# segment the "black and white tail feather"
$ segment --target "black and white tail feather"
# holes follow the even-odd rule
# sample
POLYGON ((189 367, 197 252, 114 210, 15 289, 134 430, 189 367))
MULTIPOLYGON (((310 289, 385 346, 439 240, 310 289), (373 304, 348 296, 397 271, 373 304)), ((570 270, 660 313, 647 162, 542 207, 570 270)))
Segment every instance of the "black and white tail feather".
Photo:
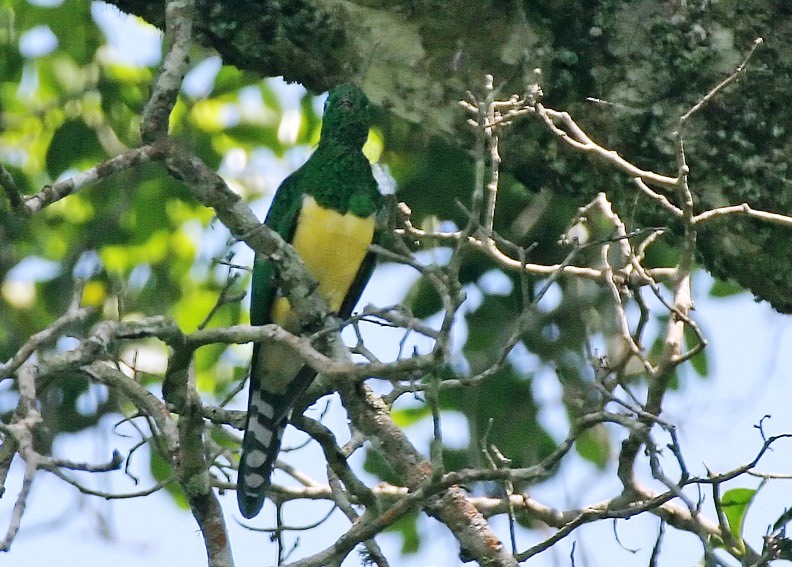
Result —
POLYGON ((240 511, 245 518, 254 518, 262 508, 280 449, 283 435, 296 401, 301 396, 316 374, 310 367, 303 367, 289 385, 286 392, 282 394, 272 394, 262 387, 257 379, 251 376, 248 409, 237 480, 237 498, 240 511))
POLYGON ((245 518, 252 518, 259 512, 263 505, 266 490, 269 486, 272 472, 279 453, 283 434, 287 423, 287 416, 283 415, 279 420, 275 419, 276 413, 282 413, 282 409, 278 411, 280 403, 279 396, 270 396, 260 388, 255 387, 251 384, 247 417, 238 474, 237 498, 240 511, 245 518))

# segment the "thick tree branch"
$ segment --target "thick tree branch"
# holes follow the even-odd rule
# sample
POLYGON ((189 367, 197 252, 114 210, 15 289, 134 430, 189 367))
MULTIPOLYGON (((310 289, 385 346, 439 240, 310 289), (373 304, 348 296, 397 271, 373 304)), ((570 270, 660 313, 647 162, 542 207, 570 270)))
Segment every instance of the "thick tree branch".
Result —
MULTIPOLYGON (((363 433, 412 491, 419 489, 425 482, 431 482, 433 472, 430 463, 422 457, 392 420, 387 407, 379 397, 375 396, 365 384, 353 385, 339 379, 336 384, 355 428, 363 433)), ((492 531, 483 517, 468 500, 464 491, 457 485, 424 503, 427 512, 448 526, 461 544, 460 556, 465 560, 476 560, 482 565, 500 565, 505 566, 517 564, 506 548, 492 531)))

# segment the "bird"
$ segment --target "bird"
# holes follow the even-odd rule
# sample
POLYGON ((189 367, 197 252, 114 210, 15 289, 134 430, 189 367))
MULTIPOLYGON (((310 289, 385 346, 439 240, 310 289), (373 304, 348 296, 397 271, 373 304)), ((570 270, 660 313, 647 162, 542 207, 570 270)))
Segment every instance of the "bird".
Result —
MULTIPOLYGON (((362 150, 368 137, 370 124, 370 103, 364 93, 350 82, 331 89, 326 100, 319 144, 307 162, 284 180, 277 190, 264 223, 294 247, 308 271, 318 283, 317 290, 327 304, 328 309, 342 320, 348 319, 373 271, 375 260, 369 246, 378 239, 377 220, 383 201, 369 162, 362 150)), ((247 414, 237 478, 237 500, 240 513, 247 519, 255 517, 262 507, 285 429, 296 401, 316 376, 316 372, 301 361, 289 347, 275 343, 266 344, 254 343, 251 364, 247 414)), ((253 268, 250 315, 251 325, 276 324, 298 335, 302 330, 297 316, 278 284, 277 267, 266 257, 256 254, 253 268)))

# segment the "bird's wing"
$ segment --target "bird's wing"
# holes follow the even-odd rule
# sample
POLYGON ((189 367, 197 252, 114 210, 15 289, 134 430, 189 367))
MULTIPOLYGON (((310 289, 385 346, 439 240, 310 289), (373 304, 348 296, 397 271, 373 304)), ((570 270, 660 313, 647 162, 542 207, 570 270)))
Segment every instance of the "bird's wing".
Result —
MULTIPOLYGON (((372 274, 375 264, 375 255, 369 251, 363 261, 339 309, 338 315, 341 320, 345 320, 349 318, 372 274)), ((379 240, 379 231, 375 231, 372 244, 378 244, 379 240)))
MULTIPOLYGON (((300 169, 282 182, 277 191, 265 221, 265 225, 277 232, 286 242, 290 242, 296 227, 302 203, 299 187, 300 176, 300 169)), ((277 295, 278 290, 275 266, 269 259, 256 254, 254 262, 251 295, 250 320, 252 325, 263 325, 271 322, 270 312, 277 295)))

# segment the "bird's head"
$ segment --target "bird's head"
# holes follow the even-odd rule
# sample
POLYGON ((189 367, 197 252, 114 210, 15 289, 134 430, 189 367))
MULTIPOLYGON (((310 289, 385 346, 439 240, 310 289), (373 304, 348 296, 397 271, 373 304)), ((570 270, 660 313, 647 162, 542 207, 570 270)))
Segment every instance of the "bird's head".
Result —
POLYGON ((366 143, 370 121, 370 115, 369 102, 365 94, 352 84, 347 83, 338 86, 331 90, 325 104, 320 143, 339 142, 360 149, 366 143))

